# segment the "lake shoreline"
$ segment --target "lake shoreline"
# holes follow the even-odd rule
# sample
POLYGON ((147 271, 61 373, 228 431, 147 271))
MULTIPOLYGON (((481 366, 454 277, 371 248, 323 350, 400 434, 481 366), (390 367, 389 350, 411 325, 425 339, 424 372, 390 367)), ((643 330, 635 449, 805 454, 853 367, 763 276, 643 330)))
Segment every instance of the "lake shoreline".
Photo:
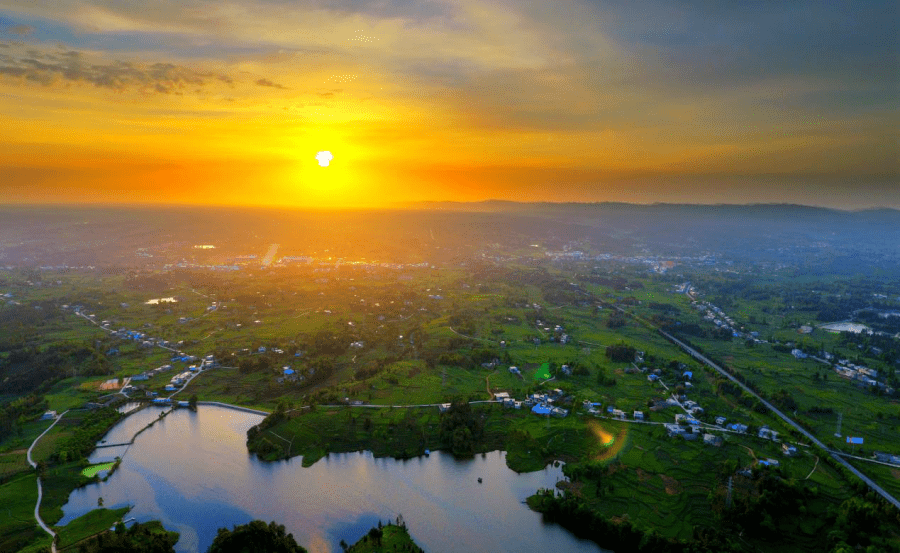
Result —
MULTIPOLYGON (((392 520, 398 514, 408 515, 410 501, 427 503, 406 519, 414 541, 428 550, 440 551, 445 539, 433 536, 449 530, 440 519, 466 517, 469 509, 483 510, 479 517, 497 518, 495 523, 508 524, 510 509, 529 520, 526 533, 552 536, 548 543, 559 543, 562 551, 580 551, 585 547, 563 544, 582 542, 563 529, 544 528, 538 515, 522 504, 538 488, 553 485, 562 475, 559 468, 519 475, 507 469, 503 453, 484 454, 463 462, 444 452, 434 452, 429 459, 388 461, 374 458, 373 453, 333 454, 320 463, 304 468, 289 460, 276 463, 264 462, 246 453, 245 429, 260 419, 240 409, 210 405, 195 412, 179 410, 145 432, 133 443, 117 474, 108 481, 73 493, 67 505, 65 519, 71 520, 95 508, 97 496, 104 496, 105 504, 114 507, 124 501, 137 505, 133 512, 139 521, 157 520, 184 537, 178 551, 202 550, 204 535, 209 535, 209 517, 215 517, 216 529, 224 524, 247 522, 247 516, 286 524, 296 536, 310 536, 299 541, 306 547, 310 540, 310 551, 336 551, 336 541, 355 542, 379 520, 392 520), (290 504, 307 506, 316 517, 310 520, 292 510, 273 509, 270 499, 259 503, 253 494, 283 494, 292 489, 290 504), (478 495, 486 493, 505 506, 491 508, 461 498, 458 508, 436 507, 465 488, 478 495), (353 491, 354 500, 306 489, 312 486, 339 486, 353 491), (194 506, 194 485, 215 508, 194 506), (421 491, 443 480, 450 486, 440 493, 421 491), (204 467, 210 458, 220 459, 216 472, 204 467), (139 491, 143 489, 157 498, 148 504, 139 491), (421 479, 421 484, 409 489, 405 483, 410 478, 421 479), (215 442, 191 434, 213 432, 215 442), (242 474, 249 469, 248 477, 222 478, 226 474, 242 474), (415 497, 406 501, 397 497, 398 490, 415 497), (343 511, 348 509, 362 513, 362 519, 343 511), (165 449, 167 461, 163 462, 156 453, 165 449), (207 496, 211 492, 224 495, 217 499, 207 496), (336 508, 344 514, 325 514, 336 508), (226 494, 221 486, 236 488, 226 494), (383 476, 362 476, 373 471, 383 476), (496 497, 508 485, 515 486, 496 497), (475 480, 484 476, 484 485, 475 480), (362 478, 356 485, 347 482, 362 478), (320 523, 309 524, 324 516, 320 523), (298 489, 298 482, 308 482, 298 489), (212 515, 223 508, 223 514, 212 515), (504 500, 511 493, 517 496, 504 500)), ((495 538, 487 534, 468 538, 476 543, 495 538)), ((132 429, 149 421, 142 419, 132 429)))

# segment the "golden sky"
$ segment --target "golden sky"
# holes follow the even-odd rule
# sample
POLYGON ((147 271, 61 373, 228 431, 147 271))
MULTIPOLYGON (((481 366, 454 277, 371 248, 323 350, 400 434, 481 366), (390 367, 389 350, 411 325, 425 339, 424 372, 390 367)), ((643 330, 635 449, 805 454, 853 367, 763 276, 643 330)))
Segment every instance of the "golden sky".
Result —
POLYGON ((731 203, 788 202, 851 208, 900 205, 898 126, 898 20, 894 2, 689 3, 669 0, 516 2, 461 0, 343 1, 206 0, 0 0, 0 202, 164 202, 329 207, 373 207, 418 200, 598 201, 731 203), (319 150, 330 150, 335 157, 327 169, 316 164, 319 150))

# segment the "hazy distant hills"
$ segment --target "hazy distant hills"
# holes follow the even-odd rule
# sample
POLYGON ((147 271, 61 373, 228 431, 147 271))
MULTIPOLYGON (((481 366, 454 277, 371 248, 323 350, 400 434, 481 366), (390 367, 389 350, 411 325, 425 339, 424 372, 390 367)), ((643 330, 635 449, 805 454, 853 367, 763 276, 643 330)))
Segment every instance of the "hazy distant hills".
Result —
POLYGON ((283 209, 167 206, 0 206, 0 265, 154 265, 182 261, 200 264, 225 264, 240 256, 263 255, 272 243, 280 244, 279 255, 326 257, 400 262, 457 261, 483 251, 514 252, 534 244, 549 250, 566 248, 629 255, 693 256, 710 255, 738 261, 770 261, 788 264, 823 264, 835 272, 865 272, 877 267, 900 268, 900 211, 892 209, 850 211, 786 204, 720 205, 595 203, 522 203, 502 201, 470 203, 436 202, 409 204, 406 209, 362 211, 311 211, 283 209), (192 249, 195 244, 216 244, 216 250, 202 253, 192 249))
POLYGON ((433 202, 416 204, 420 209, 504 213, 541 217, 590 227, 600 234, 627 232, 636 242, 674 253, 684 251, 686 247, 708 249, 718 253, 745 254, 789 248, 818 247, 853 248, 861 251, 878 250, 900 252, 900 210, 882 208, 853 211, 789 204, 735 204, 715 205, 681 204, 575 203, 523 203, 492 200, 477 203, 433 202))

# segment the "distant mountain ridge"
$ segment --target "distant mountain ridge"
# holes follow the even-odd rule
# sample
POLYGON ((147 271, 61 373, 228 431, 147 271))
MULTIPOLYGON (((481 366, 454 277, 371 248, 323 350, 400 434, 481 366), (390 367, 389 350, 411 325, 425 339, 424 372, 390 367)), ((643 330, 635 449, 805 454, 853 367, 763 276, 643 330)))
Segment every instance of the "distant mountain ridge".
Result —
POLYGON ((504 210, 519 211, 540 208, 556 209, 593 207, 598 208, 650 209, 687 209, 703 211, 712 210, 732 210, 750 212, 763 210, 774 211, 800 211, 810 213, 882 213, 886 215, 900 215, 900 209, 877 207, 850 210, 802 204, 782 203, 751 203, 745 204, 731 203, 709 204, 673 203, 658 202, 647 204, 623 202, 522 202, 510 200, 491 199, 469 202, 447 201, 400 202, 396 207, 428 209, 450 209, 464 211, 504 210))

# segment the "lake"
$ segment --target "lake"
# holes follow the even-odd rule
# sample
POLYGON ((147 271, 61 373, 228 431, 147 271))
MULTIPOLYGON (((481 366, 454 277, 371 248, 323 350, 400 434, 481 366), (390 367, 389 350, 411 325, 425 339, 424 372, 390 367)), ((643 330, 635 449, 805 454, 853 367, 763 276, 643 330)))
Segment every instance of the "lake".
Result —
MULTIPOLYGON (((563 476, 560 468, 550 467, 533 473, 517 474, 505 465, 505 452, 494 452, 461 461, 441 452, 409 460, 375 459, 370 452, 334 454, 305 469, 298 458, 272 463, 259 461, 245 449, 246 431, 263 417, 217 406, 201 405, 196 413, 186 409, 178 409, 138 436, 132 446, 98 449, 90 458, 92 462, 104 462, 123 455, 123 462, 108 481, 73 491, 65 508, 61 525, 96 507, 101 495, 107 508, 134 505, 130 515, 141 522, 158 518, 167 528, 182 533, 175 550, 182 552, 206 551, 219 527, 242 524, 256 518, 281 524, 311 553, 340 552, 339 541, 355 542, 374 525, 402 514, 415 541, 428 552, 546 550, 555 552, 606 552, 591 541, 580 540, 558 525, 543 523, 540 514, 530 511, 522 501, 541 487, 553 487, 563 476)), ((161 409, 153 407, 141 410, 120 422, 103 438, 108 443, 124 443, 146 423, 158 417, 161 409)))

